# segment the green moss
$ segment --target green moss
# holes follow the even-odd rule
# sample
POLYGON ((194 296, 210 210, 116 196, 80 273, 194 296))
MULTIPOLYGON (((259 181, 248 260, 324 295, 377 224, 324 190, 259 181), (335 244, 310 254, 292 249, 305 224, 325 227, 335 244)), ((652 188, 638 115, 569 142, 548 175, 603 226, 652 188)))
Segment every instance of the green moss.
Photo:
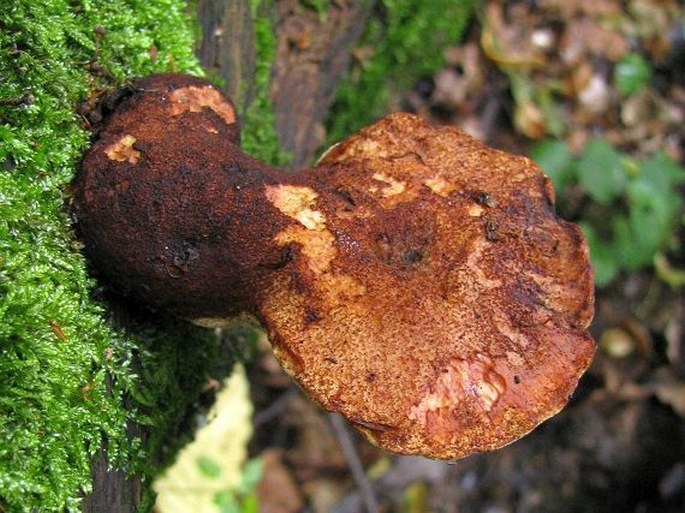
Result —
POLYGON ((115 88, 130 77, 171 70, 201 73, 193 51, 193 31, 184 12, 184 3, 176 0, 16 0, 0 6, 0 242, 0 511, 77 511, 82 493, 89 491, 91 458, 106 443, 110 460, 117 467, 149 476, 154 472, 148 461, 161 461, 173 449, 168 440, 180 441, 178 429, 186 426, 191 404, 196 402, 210 362, 216 358, 217 346, 208 332, 179 323, 146 322, 126 333, 113 329, 105 303, 92 299, 95 285, 78 250, 65 206, 65 192, 89 137, 75 111, 80 101, 101 90, 115 88), (127 434, 134 425, 148 425, 153 435, 145 441, 128 439, 127 434))
POLYGON ((372 52, 371 56, 361 61, 339 88, 336 100, 331 110, 327 123, 330 143, 337 141, 386 114, 387 103, 393 94, 410 88, 422 77, 431 75, 444 64, 443 50, 450 45, 456 44, 464 29, 476 4, 476 0, 467 0, 456 2, 452 0, 381 0, 377 5, 358 46, 372 52))
POLYGON ((254 42, 257 59, 253 86, 257 96, 247 108, 243 124, 242 147, 245 152, 271 165, 280 166, 287 164, 291 160, 291 155, 281 149, 277 133, 275 129, 275 117, 269 93, 269 87, 276 50, 276 39, 273 29, 273 22, 268 15, 273 11, 273 0, 249 0, 254 28, 254 42))
MULTIPOLYGON (((173 457, 180 448, 190 441, 196 427, 201 390, 210 376, 220 378, 224 375, 215 374, 218 361, 222 360, 221 370, 225 373, 232 367, 233 356, 225 353, 219 354, 220 346, 207 330, 203 330, 182 321, 167 319, 159 319, 155 322, 148 319, 145 324, 135 327, 136 344, 133 351, 133 361, 139 361, 136 386, 130 388, 130 395, 135 404, 135 423, 147 427, 151 435, 135 455, 132 451, 129 465, 137 474, 142 474, 145 483, 151 484, 152 478, 172 462, 173 457), (152 457, 153 465, 148 464, 152 457)), ((139 511, 149 511, 154 504, 155 496, 151 488, 145 487, 139 511)))
POLYGON ((330 5, 329 0, 301 0, 301 5, 306 8, 312 10, 317 13, 318 18, 321 23, 325 22, 327 18, 330 5))

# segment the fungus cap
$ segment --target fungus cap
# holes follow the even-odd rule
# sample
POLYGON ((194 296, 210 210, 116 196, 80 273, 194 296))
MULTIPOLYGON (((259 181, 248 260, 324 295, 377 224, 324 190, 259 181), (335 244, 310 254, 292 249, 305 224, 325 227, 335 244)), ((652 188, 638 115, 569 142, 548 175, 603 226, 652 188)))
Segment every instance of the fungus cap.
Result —
POLYGON ((550 182, 532 161, 489 148, 454 127, 432 127, 410 114, 393 114, 332 148, 315 167, 295 174, 270 168, 241 153, 232 106, 215 88, 199 79, 164 74, 139 81, 137 92, 116 109, 85 159, 74 187, 73 203, 86 253, 112 285, 154 306, 203 324, 220 324, 242 313, 257 318, 268 332, 274 351, 288 373, 326 410, 342 412, 368 439, 389 451, 450 459, 501 447, 519 438, 564 407, 591 360, 595 345, 586 331, 593 315, 593 279, 586 243, 578 228, 554 214, 554 194, 550 182), (182 109, 171 96, 189 103, 182 109))

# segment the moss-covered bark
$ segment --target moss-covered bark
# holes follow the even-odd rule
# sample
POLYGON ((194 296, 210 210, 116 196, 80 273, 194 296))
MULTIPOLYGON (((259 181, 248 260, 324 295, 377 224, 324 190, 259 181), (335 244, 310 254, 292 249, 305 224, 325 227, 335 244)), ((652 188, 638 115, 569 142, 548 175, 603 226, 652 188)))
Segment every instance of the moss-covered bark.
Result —
POLYGON ((338 89, 336 98, 328 117, 328 140, 332 143, 385 115, 388 103, 392 95, 413 87, 420 78, 431 76, 445 63, 443 51, 448 46, 457 44, 478 2, 474 0, 377 0, 374 12, 359 43, 359 57, 354 68, 338 89))
MULTIPOLYGON (((0 5, 0 511, 77 511, 84 495, 91 491, 91 468, 95 459, 106 457, 110 465, 141 477, 144 484, 183 438, 182 433, 218 350, 213 334, 178 322, 162 320, 126 323, 126 330, 113 328, 119 323, 87 272, 66 206, 69 184, 90 138, 83 118, 76 114, 80 103, 104 91, 115 89, 129 78, 162 71, 202 73, 193 52, 195 29, 182 0, 17 0, 0 5)), ((151 503, 144 492, 134 502, 143 507, 151 503)))

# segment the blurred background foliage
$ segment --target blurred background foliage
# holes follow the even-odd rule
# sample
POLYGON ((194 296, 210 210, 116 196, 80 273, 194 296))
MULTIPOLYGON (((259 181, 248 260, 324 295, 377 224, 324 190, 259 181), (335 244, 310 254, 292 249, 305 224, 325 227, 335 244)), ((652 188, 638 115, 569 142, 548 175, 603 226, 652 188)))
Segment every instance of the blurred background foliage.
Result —
POLYGON ((472 16, 477 0, 433 0, 426 2, 415 0, 380 0, 375 5, 372 16, 361 39, 353 51, 353 65, 347 77, 338 88, 336 99, 329 112, 327 126, 329 144, 339 141, 386 114, 394 106, 390 103, 392 98, 413 87, 418 80, 434 73, 445 63, 443 50, 458 41, 472 16))
POLYGON ((564 141, 551 140, 535 145, 530 154, 552 179, 559 198, 559 215, 576 219, 581 225, 590 245, 597 286, 607 286, 618 274, 656 265, 661 262, 660 275, 669 285, 682 286, 678 273, 663 266, 667 255, 682 252, 682 241, 679 237, 683 221, 683 198, 680 189, 685 180, 685 170, 661 150, 644 159, 634 158, 620 152, 604 139, 598 137, 589 140, 579 155, 573 155, 564 141))

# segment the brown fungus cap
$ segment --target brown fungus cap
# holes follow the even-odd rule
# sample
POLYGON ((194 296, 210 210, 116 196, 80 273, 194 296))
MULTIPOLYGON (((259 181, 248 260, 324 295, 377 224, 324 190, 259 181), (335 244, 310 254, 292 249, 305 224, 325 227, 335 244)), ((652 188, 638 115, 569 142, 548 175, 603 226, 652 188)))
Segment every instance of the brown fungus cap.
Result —
POLYGON ((138 81, 135 92, 111 116, 85 159, 74 187, 73 206, 87 254, 102 275, 117 289, 159 308, 203 324, 220 324, 243 313, 257 318, 267 330, 278 359, 307 393, 327 410, 341 412, 373 442, 390 451, 449 459, 498 448, 524 435, 565 405, 594 354, 595 345, 586 331, 593 314, 593 279, 585 241, 576 226, 556 218, 551 183, 530 160, 490 149, 454 127, 433 128, 410 114, 393 114, 331 149, 314 168, 293 174, 269 168, 240 152, 234 113, 229 101, 205 81, 177 75, 160 75, 138 81))

